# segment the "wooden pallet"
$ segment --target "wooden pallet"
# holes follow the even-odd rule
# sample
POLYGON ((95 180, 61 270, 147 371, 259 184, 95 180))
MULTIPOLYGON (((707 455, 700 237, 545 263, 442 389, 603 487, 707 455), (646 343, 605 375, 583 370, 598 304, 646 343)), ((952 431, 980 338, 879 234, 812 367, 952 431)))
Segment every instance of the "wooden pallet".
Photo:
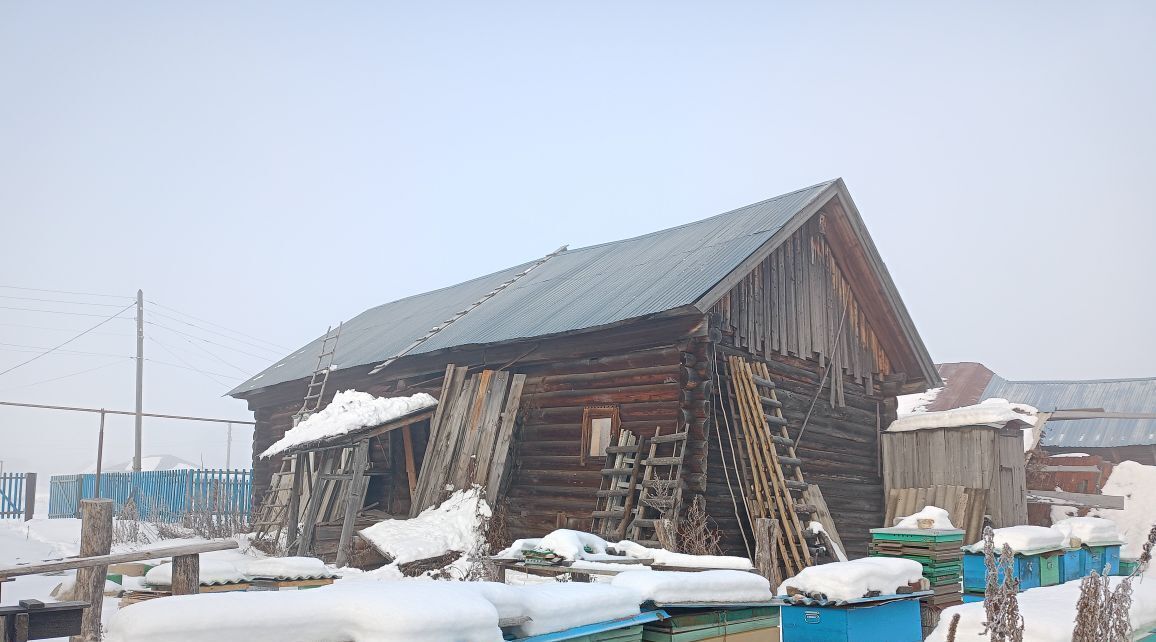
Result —
POLYGON ((612 541, 624 539, 637 503, 638 487, 642 468, 639 464, 646 439, 641 440, 631 431, 623 429, 619 431, 606 450, 608 467, 601 470, 602 477, 600 488, 596 494, 596 508, 592 515, 592 532, 612 541))

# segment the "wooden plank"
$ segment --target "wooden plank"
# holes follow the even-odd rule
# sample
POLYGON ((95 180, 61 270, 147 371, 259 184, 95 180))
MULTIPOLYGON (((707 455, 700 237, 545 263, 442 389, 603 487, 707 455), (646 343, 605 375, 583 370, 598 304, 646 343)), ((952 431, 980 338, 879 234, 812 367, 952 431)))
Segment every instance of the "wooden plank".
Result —
POLYGON ((494 375, 491 385, 491 390, 481 416, 478 432, 478 438, 473 451, 474 460, 472 473, 467 481, 473 484, 483 484, 487 483, 502 412, 507 399, 510 379, 511 374, 507 371, 499 371, 494 375))
MULTIPOLYGON (((822 525, 833 545, 837 546, 844 558, 846 550, 840 537, 834 521, 820 488, 817 484, 811 484, 801 495, 803 502, 815 507, 814 518, 822 525)), ((835 559, 839 559, 838 554, 835 559)))
POLYGON ((415 459, 411 426, 406 425, 403 429, 402 435, 409 494, 411 505, 415 500, 415 495, 417 488, 417 471, 415 463, 415 459))
POLYGON ((487 499, 492 505, 498 500, 504 481, 507 461, 509 457, 523 390, 526 378, 525 374, 515 374, 512 378, 499 423, 487 480, 487 499))
POLYGON ((368 463, 368 455, 370 439, 368 437, 356 446, 352 467, 352 478, 345 488, 345 508, 341 532, 339 536, 336 563, 339 568, 347 565, 352 551, 352 537, 357 514, 364 504, 365 492, 368 480, 365 474, 368 463))
POLYGON ((772 587, 778 587, 781 583, 782 579, 779 574, 778 545, 779 533, 778 520, 770 518, 758 518, 754 520, 755 548, 755 566, 759 574, 768 579, 772 587))
POLYGON ((455 454, 449 463, 451 472, 446 483, 457 489, 465 488, 469 483, 471 465, 476 454, 482 431, 483 414, 494 404, 500 404, 501 393, 494 388, 493 384, 496 372, 492 370, 485 370, 476 376, 477 386, 463 427, 455 454))
POLYGON ((1120 510, 1124 508, 1125 500, 1123 496, 1076 493, 1056 491, 1045 491, 1032 489, 1027 491, 1027 502, 1032 503, 1038 503, 1068 506, 1120 510))

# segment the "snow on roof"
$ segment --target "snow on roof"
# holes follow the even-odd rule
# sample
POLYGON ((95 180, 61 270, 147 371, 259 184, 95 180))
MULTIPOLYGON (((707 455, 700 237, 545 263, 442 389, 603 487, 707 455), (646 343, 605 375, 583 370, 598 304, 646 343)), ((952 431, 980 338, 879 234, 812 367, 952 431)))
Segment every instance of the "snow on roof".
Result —
POLYGON ((1001 427, 1013 421, 1018 421, 1032 426, 1036 424, 1037 409, 1026 404, 1012 403, 1005 399, 986 399, 977 405, 942 411, 928 412, 916 412, 897 418, 888 428, 889 432, 899 432, 925 429, 985 425, 1001 427))
MULTIPOLYGON (((1030 525, 1020 525, 1008 527, 993 529, 993 543, 997 554, 1006 543, 1014 552, 1025 553, 1041 552, 1060 549, 1068 545, 1068 538, 1063 531, 1055 528, 1030 525)), ((984 544, 982 540, 962 548, 974 553, 982 552, 984 544)))
POLYGON ((897 409, 897 413, 900 418, 913 413, 926 412, 928 408, 932 403, 944 389, 944 387, 936 387, 928 390, 924 392, 898 396, 897 401, 898 405, 897 409))
POLYGON ((640 594, 643 600, 663 604, 736 603, 763 602, 773 600, 768 579, 754 573, 737 570, 673 571, 653 571, 631 570, 616 574, 611 581, 611 586, 630 589, 640 594))
POLYGON ((376 397, 368 393, 351 390, 336 393, 331 403, 322 410, 312 415, 293 428, 261 454, 262 458, 272 457, 294 447, 349 433, 362 428, 376 426, 437 404, 437 400, 429 394, 420 393, 407 397, 376 397))
POLYGON ((567 529, 558 529, 541 538, 518 539, 508 548, 498 553, 498 557, 510 559, 523 559, 523 552, 529 550, 549 550, 561 557, 574 562, 600 562, 610 558, 625 556, 637 559, 652 560, 655 565, 694 568, 751 570, 754 566, 748 558, 735 556, 697 555, 672 552, 664 549, 654 549, 626 540, 613 544, 593 534, 567 529))

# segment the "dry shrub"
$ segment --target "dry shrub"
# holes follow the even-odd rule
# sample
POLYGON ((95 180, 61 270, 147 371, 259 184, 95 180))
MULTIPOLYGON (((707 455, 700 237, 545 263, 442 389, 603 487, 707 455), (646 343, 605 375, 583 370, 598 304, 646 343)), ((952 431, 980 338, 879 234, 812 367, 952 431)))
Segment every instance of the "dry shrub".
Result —
POLYGON ((946 638, 947 642, 956 642, 957 631, 961 616, 957 612, 952 618, 951 622, 950 622, 946 638))
POLYGON ((1019 580, 1015 573, 1014 564, 1014 553, 1006 543, 997 562, 994 550, 994 533, 990 527, 984 527, 984 552, 986 572, 986 581, 984 605, 986 618, 983 634, 989 635, 992 642, 1023 642, 1024 621, 1018 607, 1018 598, 1019 580), (1003 582, 999 582, 998 575, 1001 569, 1003 574, 1003 582))
POLYGON ((695 495, 683 519, 679 524, 677 538, 681 552, 696 555, 718 555, 722 554, 721 543, 721 534, 719 529, 713 527, 712 521, 707 513, 704 499, 702 495, 695 495))
POLYGON ((1081 591, 1076 610, 1076 624, 1072 638, 1073 642, 1126 642, 1132 639, 1132 629, 1129 613, 1132 602, 1132 582, 1146 571, 1151 560, 1151 553, 1156 541, 1156 525, 1149 532, 1137 568, 1130 576, 1119 581, 1115 589, 1111 588, 1110 579, 1106 574, 1102 576, 1095 571, 1081 581, 1081 591))

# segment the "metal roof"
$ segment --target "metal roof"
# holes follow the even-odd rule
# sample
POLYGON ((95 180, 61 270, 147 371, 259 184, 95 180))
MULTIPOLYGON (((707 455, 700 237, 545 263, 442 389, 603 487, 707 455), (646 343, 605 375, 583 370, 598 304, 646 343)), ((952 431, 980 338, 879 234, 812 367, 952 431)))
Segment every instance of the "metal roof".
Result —
MULTIPOLYGON (((485 344, 538 337, 591 328, 665 312, 693 304, 805 210, 820 205, 816 200, 834 186, 843 189, 841 181, 835 179, 692 223, 629 239, 561 252, 408 352, 411 356, 460 346, 485 344)), ((334 359, 336 369, 376 364, 393 356, 433 328, 531 266, 530 262, 473 280, 372 308, 345 322, 334 359)), ((323 338, 319 337, 232 390, 232 396, 311 376, 323 338)), ((917 337, 915 351, 931 362, 917 337)), ((905 309, 897 312, 906 319, 905 309)))
MULTIPOLYGON (((1042 411, 1085 409, 1096 408, 1111 412, 1156 412, 1156 378, 1073 381, 1009 381, 995 374, 983 392, 982 398, 1001 398, 1034 406, 1042 411)), ((1048 421, 1041 445, 1068 448, 1102 448, 1132 445, 1156 445, 1156 420, 1142 419, 1104 419, 1048 421)))

